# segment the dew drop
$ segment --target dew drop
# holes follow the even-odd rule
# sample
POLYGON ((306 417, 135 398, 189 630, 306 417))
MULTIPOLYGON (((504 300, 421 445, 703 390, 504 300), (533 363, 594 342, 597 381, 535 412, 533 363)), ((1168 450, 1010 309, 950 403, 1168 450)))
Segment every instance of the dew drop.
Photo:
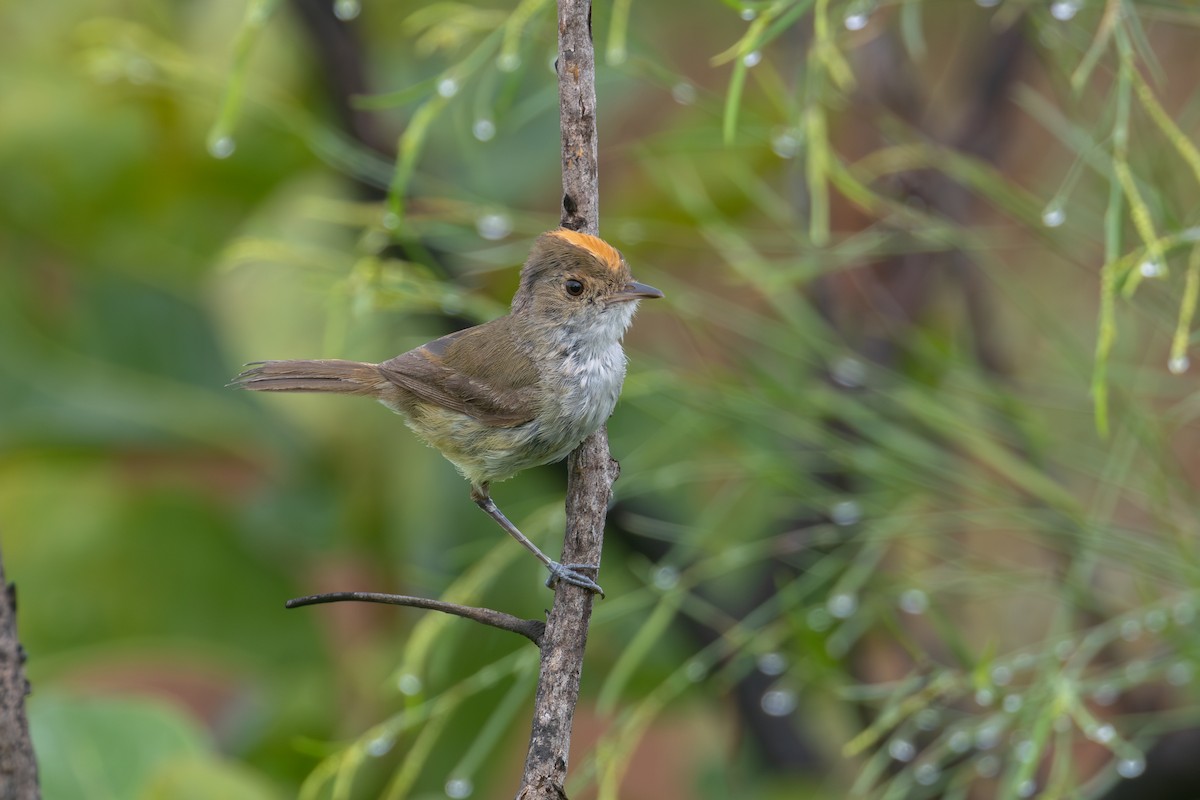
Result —
POLYGON ((1090 727, 1085 731, 1086 735, 1092 740, 1102 744, 1106 744, 1110 742, 1115 738, 1116 734, 1115 728, 1109 723, 1105 723, 1090 727))
POLYGON ((422 689, 422 680, 417 676, 410 673, 405 673, 398 678, 397 683, 397 687, 400 692, 407 696, 413 696, 419 694, 422 689))
POLYGON ((761 51, 756 50, 745 55, 742 60, 744 65, 751 68, 755 66, 761 62, 762 56, 761 51))
POLYGON ((1045 226, 1051 228, 1055 228, 1061 226, 1065 221, 1065 212, 1061 207, 1055 206, 1050 206, 1045 209, 1042 215, 1042 221, 1045 226))
POLYGON ((894 738, 889 742, 888 749, 889 755, 894 759, 901 762, 909 762, 916 756, 916 749, 913 743, 904 738, 894 738))
POLYGON ((698 683, 704 680, 708 674, 708 668, 701 660, 691 660, 686 665, 684 671, 685 677, 690 681, 694 683, 698 683))
POLYGON ((1000 726, 996 724, 988 724, 976 729, 974 737, 976 748, 980 750, 987 750, 996 746, 1001 738, 1002 730, 1000 726))
POLYGON ((919 615, 925 612, 928 608, 929 603, 928 598, 925 592, 919 589, 914 588, 904 591, 899 598, 898 605, 903 612, 914 615, 919 615))
POLYGON ((786 716, 796 709, 797 699, 794 692, 784 689, 772 689, 763 694, 760 702, 763 712, 771 716, 778 717, 786 716))
POLYGON ((1104 706, 1110 706, 1117 701, 1120 695, 1119 689, 1113 684, 1106 683, 1097 688, 1092 694, 1092 699, 1097 705, 1104 706))
POLYGON ((795 157, 799 151, 800 141, 798 137, 791 131, 785 130, 775 135, 772 139, 771 143, 772 151, 779 157, 783 159, 790 159, 795 157))
POLYGON ((491 140, 495 137, 496 129, 495 125, 492 120, 485 118, 480 118, 475 121, 472 128, 473 137, 482 142, 486 142, 491 140))
POLYGON ((1067 21, 1073 18, 1079 10, 1080 4, 1075 0, 1056 0, 1051 4, 1050 11, 1051 15, 1056 19, 1060 21, 1067 21))
POLYGON ((623 48, 613 48, 606 53, 606 59, 608 64, 613 65, 619 65, 624 64, 627 59, 627 51, 623 48))
POLYGON ((994 684, 998 686, 1005 686, 1011 683, 1013 677, 1013 673, 1011 668, 1005 665, 998 665, 991 670, 990 677, 994 684))
POLYGON ((437 91, 439 95, 445 98, 453 97, 459 91, 459 84, 456 79, 449 77, 445 77, 438 82, 437 87, 437 91))
POLYGON ((957 730, 947 739, 947 747, 951 752, 959 754, 966 752, 971 746, 971 736, 966 730, 957 730))
POLYGON ((694 86, 687 82, 679 82, 674 85, 671 90, 671 94, 674 101, 681 105, 692 105, 697 100, 697 92, 694 86))
POLYGON ((1158 633, 1162 631, 1167 627, 1168 619, 1166 611, 1162 609, 1152 609, 1145 614, 1144 619, 1144 625, 1147 631, 1154 633, 1158 633))
POLYGON ((334 14, 339 20, 348 21, 357 18, 361 11, 361 5, 359 0, 335 0, 333 7, 334 14))
POLYGON ((652 575, 652 582, 655 588, 661 591, 667 591, 674 588, 679 583, 679 574, 678 570, 671 566, 663 566, 655 569, 652 575))
POLYGON ((941 715, 937 709, 933 708, 924 708, 915 715, 915 722, 918 728, 923 731, 933 731, 941 724, 941 715))
POLYGON ((488 213, 480 216, 476 222, 477 231, 482 238, 491 241, 503 239, 511 233, 513 226, 511 219, 506 214, 496 213, 488 213))
POLYGON ((1017 789, 1017 793, 1019 797, 1025 798, 1033 796, 1036 791, 1037 786, 1033 779, 1027 779, 1018 785, 1017 789))
POLYGON ((976 770, 979 775, 986 779, 993 778, 998 774, 1000 767, 1000 760, 994 755, 987 755, 980 758, 976 763, 976 770))
POLYGON ((861 30, 866 27, 869 21, 869 16, 861 12, 855 12, 847 15, 844 19, 844 24, 847 29, 853 31, 861 30))
POLYGON ((918 766, 914 772, 914 778, 920 785, 929 786, 934 784, 941 778, 941 773, 940 769, 937 765, 929 763, 925 763, 918 766))
POLYGON ((510 73, 516 71, 519 67, 521 62, 520 57, 515 53, 508 52, 498 55, 496 62, 497 68, 503 72, 510 73))
POLYGON ((381 757, 390 751, 396 742, 392 736, 384 736, 380 736, 368 742, 365 749, 368 754, 373 757, 381 757))
POLYGON ((385 229, 390 230, 396 230, 400 224, 400 218, 395 212, 386 212, 382 219, 382 224, 385 229))
POLYGON ((757 668, 762 674, 770 676, 776 676, 781 674, 787 669, 788 663, 787 659, 781 654, 776 652, 772 652, 761 655, 757 660, 757 668))
POLYGON ((1015 754, 1018 760, 1022 762, 1028 762, 1032 760, 1036 754, 1036 745, 1032 740, 1026 739, 1019 742, 1015 748, 1015 754))
POLYGON ((1173 374, 1179 375, 1187 372, 1190 366, 1190 360, 1188 356, 1183 355, 1171 358, 1168 364, 1169 371, 1173 374))
POLYGON ((1018 694, 1006 695, 1002 702, 1002 707, 1005 712, 1013 714, 1019 711, 1023 706, 1023 697, 1018 694))
POLYGON ((1123 758, 1118 761, 1116 767, 1116 771, 1121 777, 1129 779, 1135 778, 1141 775, 1145 770, 1146 766, 1146 762, 1144 757, 1139 754, 1135 756, 1123 758))
POLYGON ((847 526, 852 525, 860 521, 862 517, 862 513, 861 508, 857 502, 853 500, 846 500, 837 502, 833 505, 829 512, 831 521, 836 525, 841 526, 847 526))
POLYGON ((753 21, 757 16, 757 11, 751 8, 744 8, 740 13, 741 19, 745 21, 753 21))
POLYGON ((1190 663, 1181 661, 1174 664, 1167 669, 1166 674, 1166 678, 1169 683, 1176 686, 1184 685, 1190 682, 1193 676, 1193 669, 1190 663))
POLYGON ((1155 278, 1161 276, 1164 271, 1161 263, 1154 260, 1147 260, 1140 263, 1138 268, 1141 275, 1146 278, 1155 278))
POLYGON ((810 610, 806 616, 806 621, 808 625, 813 631, 820 632, 828 629, 831 625, 833 619, 828 611, 825 608, 819 607, 810 610))
POLYGON ((863 385, 867 377, 865 365, 857 359, 849 357, 844 357, 833 363, 831 370, 831 378, 837 384, 847 388, 856 388, 863 385))
POLYGON ((994 701, 994 694, 992 690, 988 688, 981 688, 976 691, 974 697, 976 704, 985 707, 992 705, 994 701))
POLYGON ((853 615, 858 607, 858 600, 855 595, 848 593, 838 593, 829 598, 826 604, 829 614, 838 619, 846 619, 853 615))
POLYGON ((233 138, 227 135, 223 135, 210 139, 207 148, 211 156, 218 159, 225 159, 232 155, 236 148, 236 143, 233 138))
POLYGON ((456 777, 448 780, 445 785, 444 790, 447 797, 457 800, 469 797, 473 792, 473 784, 468 778, 462 777, 456 777))

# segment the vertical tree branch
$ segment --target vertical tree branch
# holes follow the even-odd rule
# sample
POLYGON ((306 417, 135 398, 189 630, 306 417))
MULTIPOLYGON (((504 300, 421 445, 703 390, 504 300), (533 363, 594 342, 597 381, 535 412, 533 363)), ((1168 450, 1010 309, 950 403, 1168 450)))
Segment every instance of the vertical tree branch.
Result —
POLYGON ((5 582, 2 562, 0 562, 0 654, 0 799, 5 800, 35 800, 40 797, 37 769, 25 709, 25 698, 29 691, 29 685, 23 672, 24 652, 19 642, 16 627, 16 599, 14 587, 5 582))
MULTIPOLYGON (((560 581, 541 642, 541 661, 529 749, 518 800, 563 800, 574 709, 578 699, 582 667, 594 594, 560 581)), ((594 52, 591 36, 591 0, 558 0, 559 45, 557 67, 559 83, 563 181, 562 226, 587 233, 598 234, 598 181, 594 52)), ((619 467, 609 454, 606 431, 602 427, 568 457, 567 522, 562 563, 600 564, 605 516, 619 467)))

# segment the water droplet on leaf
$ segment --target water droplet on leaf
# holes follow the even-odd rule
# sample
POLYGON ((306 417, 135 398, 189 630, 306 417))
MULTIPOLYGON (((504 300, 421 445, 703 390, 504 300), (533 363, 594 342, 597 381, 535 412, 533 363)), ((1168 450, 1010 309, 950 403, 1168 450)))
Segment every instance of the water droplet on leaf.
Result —
POLYGON ((763 711, 770 716, 780 717, 788 715, 796 708, 797 702, 794 692, 783 689, 773 689, 764 693, 760 702, 763 711))
POLYGON ((1042 213, 1042 221, 1045 226, 1051 228, 1055 228, 1061 226, 1065 221, 1065 213, 1062 208, 1055 206, 1050 206, 1042 213))
POLYGON ((1164 272, 1162 264, 1154 260, 1145 260, 1139 266, 1139 271, 1142 276, 1146 278, 1155 278, 1161 276, 1164 272))
POLYGON ((440 80, 437 85, 437 91, 439 95, 445 98, 453 97, 458 92, 459 88, 458 81, 451 77, 447 77, 440 80))
POLYGON ((901 610, 908 614, 917 615, 924 613, 928 608, 929 603, 928 598, 925 592, 915 588, 907 590, 900 595, 898 604, 901 610))
POLYGON ((1170 359, 1168 366, 1169 371, 1173 374, 1179 375, 1187 372, 1190 366, 1190 360, 1187 355, 1175 357, 1170 359))
POLYGON ((1117 763, 1116 770, 1119 775, 1124 778, 1130 779, 1138 777, 1145 771, 1146 765, 1145 759, 1140 755, 1120 759, 1117 763))
POLYGON ((761 51, 756 50, 746 54, 743 58, 744 66, 752 68, 761 62, 762 56, 761 51))
POLYGON ((446 783, 444 788, 446 796, 453 799, 458 800, 469 797, 472 793, 474 788, 472 783, 469 779, 462 777, 450 778, 446 783))
POLYGON ((912 742, 902 738, 894 738, 889 742, 888 751, 892 758, 898 761, 905 762, 911 761, 916 756, 916 749, 912 742))
POLYGON ((503 239, 511 233, 513 227, 511 219, 507 215, 499 213, 489 213, 480 216, 477 220, 476 225, 477 231, 482 238, 492 241, 503 239))
POLYGON ((853 615, 858 606, 858 601, 855 595, 848 593, 838 593, 829 598, 827 602, 827 609, 832 616, 839 619, 846 619, 853 615))
POLYGON ((853 31, 863 30, 869 22, 869 17, 866 13, 856 12, 847 15, 844 19, 844 24, 847 29, 853 31))
POLYGON ((489 141, 494 138, 496 131, 495 125, 490 119, 482 118, 475 121, 472 130, 473 135, 478 141, 485 142, 489 141))
POLYGON ((1060 21, 1067 21, 1073 18, 1079 10, 1080 4, 1075 0, 1056 0, 1051 5, 1050 12, 1053 17, 1060 21))
POLYGON ((405 673, 398 678, 397 683, 397 687, 400 692, 407 696, 412 696, 421 692, 422 688, 422 680, 417 676, 410 673, 405 673))
POLYGON ((333 7, 334 14, 339 20, 348 21, 357 18, 361 11, 361 5, 359 0, 335 0, 333 7))
POLYGON ((233 154, 236 148, 236 144, 233 138, 226 135, 222 135, 210 140, 208 144, 208 151, 212 157, 219 159, 223 159, 227 158, 233 154))
POLYGON ((697 100, 697 93, 695 88, 692 84, 685 82, 679 82, 672 87, 671 92, 672 98, 678 103, 682 105, 691 105, 697 100))
POLYGON ((786 669, 788 664, 787 660, 782 654, 773 652, 761 655, 757 661, 757 667, 759 671, 765 675, 772 676, 776 676, 782 674, 786 669))

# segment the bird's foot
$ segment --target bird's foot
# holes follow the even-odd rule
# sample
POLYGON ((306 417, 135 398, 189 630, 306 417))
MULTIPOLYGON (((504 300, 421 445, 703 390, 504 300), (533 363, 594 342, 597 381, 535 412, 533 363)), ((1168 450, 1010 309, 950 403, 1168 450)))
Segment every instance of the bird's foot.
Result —
POLYGON ((553 588, 560 581, 586 589, 604 598, 605 594, 602 588, 591 578, 577 571, 579 569, 599 570, 599 565, 593 564, 563 564, 552 561, 546 566, 550 573, 546 583, 546 587, 553 588))

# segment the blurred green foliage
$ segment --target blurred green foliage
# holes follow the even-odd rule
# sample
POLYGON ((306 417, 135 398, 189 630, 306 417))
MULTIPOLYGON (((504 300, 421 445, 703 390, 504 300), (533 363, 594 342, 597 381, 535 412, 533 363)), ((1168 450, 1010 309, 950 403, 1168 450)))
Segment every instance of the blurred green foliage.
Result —
MULTIPOLYGON (((782 0, 688 4, 615 2, 596 5, 604 234, 669 301, 645 309, 628 337, 632 369, 609 433, 623 469, 590 648, 572 767, 572 797, 1096 797, 1146 769, 1145 753, 1170 732, 1195 725, 1199 401, 1187 356, 1200 277, 1195 8, 1176 2, 782 0)), ((389 608, 282 609, 285 598, 330 589, 372 589, 444 597, 536 618, 548 601, 536 566, 469 503, 465 483, 383 409, 341 398, 244 396, 223 387, 244 360, 297 357, 387 358, 460 325, 502 314, 531 237, 557 224, 559 168, 553 3, 179 3, 78 0, 5 5, 0 87, 0 525, 7 576, 18 583, 35 736, 46 798, 508 797, 522 761, 537 654, 524 642, 450 618, 389 608)), ((513 520, 553 550, 563 523, 561 467, 548 467, 495 489, 513 520)))

